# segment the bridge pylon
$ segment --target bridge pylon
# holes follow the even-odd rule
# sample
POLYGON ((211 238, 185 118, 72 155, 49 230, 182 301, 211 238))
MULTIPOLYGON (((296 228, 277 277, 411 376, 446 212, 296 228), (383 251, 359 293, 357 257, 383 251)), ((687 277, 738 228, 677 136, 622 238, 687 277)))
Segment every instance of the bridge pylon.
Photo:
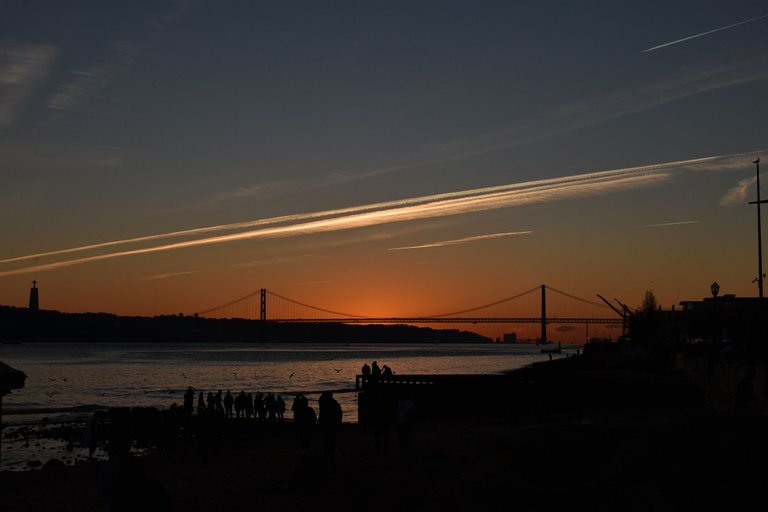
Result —
POLYGON ((267 289, 264 288, 260 289, 260 315, 259 317, 261 321, 265 321, 266 319, 266 290, 267 289))

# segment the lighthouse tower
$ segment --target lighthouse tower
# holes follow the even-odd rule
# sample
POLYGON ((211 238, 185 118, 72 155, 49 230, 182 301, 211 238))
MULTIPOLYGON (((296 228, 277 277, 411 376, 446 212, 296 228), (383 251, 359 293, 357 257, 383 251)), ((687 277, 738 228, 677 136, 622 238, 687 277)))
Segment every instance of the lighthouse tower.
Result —
POLYGON ((33 280, 33 286, 30 290, 29 301, 29 305, 28 307, 30 312, 37 312, 39 309, 39 299, 38 290, 36 287, 36 280, 33 280))

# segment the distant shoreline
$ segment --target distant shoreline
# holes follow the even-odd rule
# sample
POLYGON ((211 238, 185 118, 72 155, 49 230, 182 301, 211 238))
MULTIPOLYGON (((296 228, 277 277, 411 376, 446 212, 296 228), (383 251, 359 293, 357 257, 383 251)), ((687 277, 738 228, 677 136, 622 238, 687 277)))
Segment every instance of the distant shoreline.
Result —
POLYGON ((150 343, 165 342, 201 343, 220 342, 245 343, 319 343, 326 342, 355 344, 360 343, 493 343, 493 339, 473 332, 454 329, 438 329, 408 325, 358 324, 353 325, 333 322, 285 322, 242 319, 216 319, 178 315, 167 315, 151 317, 133 316, 122 316, 106 313, 68 313, 50 310, 42 310, 32 313, 26 308, 0 306, 0 322, 5 327, 1 334, 4 345, 31 342, 132 343, 139 342, 150 343))

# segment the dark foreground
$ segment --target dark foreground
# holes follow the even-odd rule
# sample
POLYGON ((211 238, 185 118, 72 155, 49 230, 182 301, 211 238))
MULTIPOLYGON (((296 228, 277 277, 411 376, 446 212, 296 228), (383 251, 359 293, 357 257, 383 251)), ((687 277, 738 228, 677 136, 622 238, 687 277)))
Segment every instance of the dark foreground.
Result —
MULTIPOLYGON (((186 511, 233 510, 329 511, 458 510, 572 510, 609 511, 743 510, 764 502, 763 489, 768 479, 768 443, 765 417, 753 409, 715 410, 705 397, 692 393, 688 383, 657 368, 586 365, 574 358, 565 364, 571 371, 546 372, 547 388, 563 390, 563 398, 517 415, 508 410, 503 415, 418 421, 408 451, 401 448, 393 426, 386 450, 377 451, 373 428, 344 423, 333 456, 325 456, 319 437, 311 450, 301 451, 291 423, 242 427, 232 423, 222 439, 205 452, 192 441, 162 454, 137 459, 146 478, 131 489, 141 508, 186 511), (661 408, 649 407, 653 400, 617 403, 623 390, 647 389, 651 398, 659 393, 661 408), (592 397, 573 408, 578 397, 567 390, 596 392, 603 387, 605 401, 592 397), (674 401, 660 399, 666 387, 674 401)), ((96 462, 82 465, 0 474, 0 505, 3 511, 109 510, 114 480, 109 463, 96 462)))

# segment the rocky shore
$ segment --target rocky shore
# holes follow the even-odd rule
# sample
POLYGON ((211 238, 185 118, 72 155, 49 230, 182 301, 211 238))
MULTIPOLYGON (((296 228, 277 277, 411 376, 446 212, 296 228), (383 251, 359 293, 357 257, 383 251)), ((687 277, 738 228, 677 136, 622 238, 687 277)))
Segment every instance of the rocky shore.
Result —
MULTIPOLYGON (((618 353, 596 353, 540 364, 516 373, 518 380, 530 384, 528 396, 506 397, 503 413, 462 418, 460 402, 453 417, 417 420, 408 449, 402 449, 392 426, 387 449, 377 450, 374 429, 365 425, 343 424, 333 456, 326 454, 318 437, 311 450, 301 450, 292 423, 256 425, 230 422, 212 444, 204 446, 193 439, 131 461, 134 478, 133 495, 143 508, 182 511, 225 510, 423 510, 473 510, 478 509, 549 510, 578 507, 593 510, 743 510, 759 496, 767 476, 766 418, 756 401, 737 408, 713 407, 705 388, 678 370, 667 354, 625 351, 618 353)), ((121 509, 115 500, 116 461, 97 461, 73 466, 53 465, 36 471, 0 473, 0 494, 4 511, 75 510, 81 511, 121 509)))

